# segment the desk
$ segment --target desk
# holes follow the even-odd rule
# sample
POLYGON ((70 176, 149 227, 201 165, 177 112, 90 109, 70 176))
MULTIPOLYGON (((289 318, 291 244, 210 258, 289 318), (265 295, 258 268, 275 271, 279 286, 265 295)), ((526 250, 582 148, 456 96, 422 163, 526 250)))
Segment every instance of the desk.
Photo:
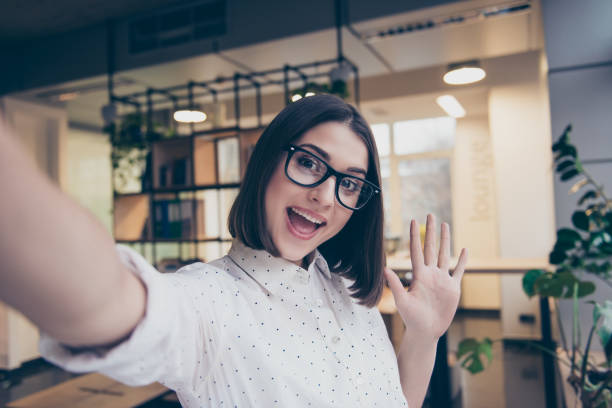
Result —
POLYGON ((7 408, 63 408, 67 407, 76 408, 133 408, 158 397, 170 390, 158 383, 140 387, 129 387, 100 374, 95 373, 81 376, 7 404, 7 408))

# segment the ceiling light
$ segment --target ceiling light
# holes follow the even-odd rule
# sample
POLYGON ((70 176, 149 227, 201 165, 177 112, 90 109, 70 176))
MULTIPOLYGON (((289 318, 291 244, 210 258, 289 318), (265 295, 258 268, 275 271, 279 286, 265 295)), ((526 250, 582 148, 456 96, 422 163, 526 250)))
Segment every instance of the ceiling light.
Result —
POLYGON ((450 64, 446 73, 443 78, 444 82, 448 84, 455 85, 469 84, 479 81, 486 77, 486 72, 480 67, 478 61, 467 61, 459 63, 450 64))
POLYGON ((454 96, 450 95, 443 95, 436 98, 437 104, 450 116, 456 118, 460 118, 466 116, 466 111, 454 96))
POLYGON ((200 123, 205 121, 207 117, 206 113, 196 110, 178 110, 173 115, 174 119, 178 122, 185 123, 200 123))

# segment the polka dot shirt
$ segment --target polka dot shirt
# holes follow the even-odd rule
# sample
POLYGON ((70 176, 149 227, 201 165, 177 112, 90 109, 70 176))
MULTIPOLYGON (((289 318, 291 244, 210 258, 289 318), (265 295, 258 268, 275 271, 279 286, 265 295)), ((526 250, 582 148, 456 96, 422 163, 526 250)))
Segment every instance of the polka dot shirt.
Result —
POLYGON ((125 246, 116 245, 121 259, 145 284, 148 294, 145 316, 127 339, 112 348, 93 348, 77 352, 62 345, 46 334, 41 333, 40 350, 43 357, 67 370, 77 372, 98 371, 128 385, 143 385, 157 381, 176 391, 182 407, 407 407, 401 387, 396 357, 379 311, 358 304, 347 289, 351 281, 331 273, 325 260, 317 250, 307 269, 234 241, 228 255, 208 264, 197 263, 184 267, 175 273, 161 274, 136 252, 125 246))

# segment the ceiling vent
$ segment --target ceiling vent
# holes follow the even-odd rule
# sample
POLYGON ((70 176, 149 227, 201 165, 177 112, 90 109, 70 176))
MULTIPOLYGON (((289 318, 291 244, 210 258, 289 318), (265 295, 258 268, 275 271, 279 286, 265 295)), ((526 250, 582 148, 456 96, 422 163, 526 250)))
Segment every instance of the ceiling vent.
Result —
POLYGON ((489 18, 530 12, 532 8, 531 0, 517 1, 469 10, 451 15, 440 16, 420 21, 414 21, 359 33, 358 36, 362 41, 373 42, 405 34, 438 28, 445 26, 478 22, 489 18))
POLYGON ((163 9, 143 17, 139 17, 128 22, 129 34, 129 53, 135 54, 173 46, 203 39, 220 36, 226 34, 226 0, 208 0, 210 1, 192 3, 183 6, 163 9))

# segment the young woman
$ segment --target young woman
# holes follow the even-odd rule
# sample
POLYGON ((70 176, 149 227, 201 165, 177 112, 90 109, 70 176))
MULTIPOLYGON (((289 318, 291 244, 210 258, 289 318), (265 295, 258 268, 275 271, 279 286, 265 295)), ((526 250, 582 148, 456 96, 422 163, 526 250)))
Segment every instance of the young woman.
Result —
POLYGON ((229 254, 215 261, 189 265, 173 274, 160 274, 138 254, 125 246, 116 246, 93 219, 22 162, 22 157, 4 131, 0 131, 0 187, 6 193, 0 201, 0 219, 5 226, 0 244, 0 256, 6 263, 1 273, 0 297, 23 312, 42 329, 40 348, 42 356, 70 371, 98 371, 133 386, 158 381, 175 390, 184 407, 219 406, 311 406, 416 407, 422 404, 433 367, 438 338, 448 329, 458 304, 460 283, 467 257, 464 249, 453 272, 449 274, 450 240, 448 224, 442 223, 439 253, 435 254, 435 220, 429 215, 423 252, 414 220, 411 225, 411 252, 414 278, 407 292, 395 274, 384 266, 382 196, 377 152, 371 131, 358 111, 338 98, 326 95, 305 98, 286 107, 270 124, 257 143, 228 221, 234 240, 229 254), (385 279, 389 285, 407 329, 397 357, 377 308, 385 279), (10 177, 9 169, 16 169, 22 180, 10 177))

